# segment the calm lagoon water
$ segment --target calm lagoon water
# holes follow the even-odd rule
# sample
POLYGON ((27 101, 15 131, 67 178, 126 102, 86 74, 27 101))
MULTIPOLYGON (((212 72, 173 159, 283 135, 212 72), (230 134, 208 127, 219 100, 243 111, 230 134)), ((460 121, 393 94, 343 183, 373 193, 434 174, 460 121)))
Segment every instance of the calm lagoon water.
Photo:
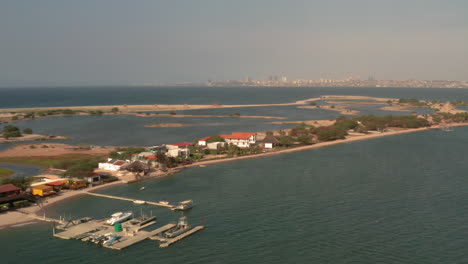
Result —
MULTIPOLYGON (((194 199, 196 206, 186 214, 194 224, 199 224, 204 216, 206 229, 166 249, 159 249, 154 241, 146 241, 120 252, 109 250, 80 242, 53 238, 49 223, 23 227, 0 232, 0 242, 4 250, 2 254, 3 263, 21 263, 34 258, 36 263, 139 263, 156 261, 166 263, 466 263, 468 259, 466 249, 468 202, 466 148, 468 128, 456 128, 454 132, 428 131, 344 144, 302 152, 214 165, 203 168, 192 168, 167 178, 106 189, 103 193, 149 200, 167 199, 171 201, 194 199), (138 190, 142 186, 146 187, 144 191, 138 190)), ((114 211, 131 209, 138 213, 139 208, 127 202, 95 197, 82 197, 54 206, 48 210, 47 215, 106 217, 114 211)), ((181 214, 145 205, 144 210, 158 216, 159 226, 176 219, 181 214)))
MULTIPOLYGON (((147 200, 166 199, 170 201, 193 199, 197 206, 185 214, 193 224, 200 224, 204 217, 206 229, 166 249, 159 249, 154 241, 146 241, 119 252, 71 240, 54 239, 50 224, 31 225, 0 231, 1 263, 113 263, 374 263, 468 263, 467 243, 468 201, 467 176, 468 128, 460 127, 451 132, 427 131, 344 144, 307 151, 188 169, 169 177, 106 189, 100 192, 147 200)), ((0 107, 173 103, 236 103, 284 103, 327 94, 343 94, 385 97, 449 100, 468 100, 467 89, 301 88, 156 88, 120 87, 115 89, 107 88, 60 89, 51 88, 0 89, 0 107)), ((103 145, 149 145, 179 141, 189 141, 206 135, 236 131, 255 131, 272 129, 279 126, 264 124, 274 120, 207 118, 141 118, 117 115, 106 117, 93 116, 71 117, 57 117, 16 123, 21 127, 30 127, 39 133, 49 133, 74 137, 64 142, 103 145), (144 128, 145 123, 202 123, 206 125, 178 128, 144 128)), ((70 200, 47 209, 48 216, 96 217, 101 218, 119 210, 150 211, 158 217, 158 226, 177 219, 181 214, 149 206, 138 207, 127 202, 87 196, 70 200)), ((333 118, 340 114, 331 111, 317 112, 285 107, 275 110, 293 120, 300 120, 304 117, 317 116, 333 118)), ((247 109, 240 109, 242 115, 253 113, 267 113, 270 109, 247 109)), ((0 144, 0 149, 11 144, 0 144)), ((380 111, 370 108, 365 111, 380 111)))

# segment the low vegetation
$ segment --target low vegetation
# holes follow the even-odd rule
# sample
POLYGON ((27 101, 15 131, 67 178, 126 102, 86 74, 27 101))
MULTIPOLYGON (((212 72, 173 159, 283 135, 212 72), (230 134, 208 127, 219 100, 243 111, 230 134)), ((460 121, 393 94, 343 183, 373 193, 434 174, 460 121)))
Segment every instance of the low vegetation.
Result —
POLYGON ((440 112, 431 115, 434 123, 439 123, 443 122, 452 123, 457 123, 468 122, 468 112, 457 113, 455 114, 440 112))
POLYGON ((9 176, 15 173, 13 172, 15 171, 8 169, 4 168, 0 168, 0 178, 9 176))
POLYGON ((134 154, 140 153, 146 151, 146 149, 145 148, 137 147, 126 147, 124 148, 119 148, 115 151, 110 153, 109 157, 113 159, 126 160, 130 159, 133 153, 134 154))
POLYGON ((405 99, 403 98, 398 100, 398 103, 420 108, 425 108, 429 107, 428 103, 423 101, 421 101, 417 99, 412 98, 410 99, 405 99))

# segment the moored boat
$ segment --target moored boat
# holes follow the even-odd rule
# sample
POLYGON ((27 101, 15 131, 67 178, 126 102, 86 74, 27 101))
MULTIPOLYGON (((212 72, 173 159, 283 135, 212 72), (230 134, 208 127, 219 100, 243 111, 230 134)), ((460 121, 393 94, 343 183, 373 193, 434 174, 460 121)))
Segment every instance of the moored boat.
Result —
POLYGON ((179 203, 180 204, 176 206, 171 209, 172 210, 183 210, 181 211, 191 209, 194 205, 193 206, 193 201, 191 200, 185 200, 187 201, 183 201, 179 203))
POLYGON ((173 238, 190 230, 191 228, 192 227, 188 224, 187 219, 186 217, 181 217, 178 222, 176 226, 173 228, 164 233, 167 238, 173 238))
POLYGON ((109 219, 105 222, 110 225, 113 225, 117 223, 121 223, 130 219, 133 217, 133 213, 129 212, 118 212, 113 214, 112 214, 110 219, 109 219))

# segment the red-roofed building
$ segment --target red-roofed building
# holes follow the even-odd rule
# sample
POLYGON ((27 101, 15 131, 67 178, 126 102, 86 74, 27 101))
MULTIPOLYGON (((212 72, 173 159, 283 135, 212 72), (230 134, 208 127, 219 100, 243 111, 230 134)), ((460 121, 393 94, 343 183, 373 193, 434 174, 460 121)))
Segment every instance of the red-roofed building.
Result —
POLYGON ((12 196, 19 195, 21 190, 20 188, 15 186, 16 185, 10 184, 3 184, 5 185, 0 185, 0 198, 6 197, 8 196, 12 196))
POLYGON ((248 147, 252 144, 256 144, 256 139, 257 133, 239 132, 235 132, 230 135, 220 135, 220 137, 224 138, 227 144, 231 144, 235 145, 239 147, 248 147))
POLYGON ((206 146, 207 144, 207 140, 211 137, 209 136, 198 140, 198 145, 201 146, 206 146))
POLYGON ((53 181, 55 182, 50 182, 46 183, 46 185, 55 187, 59 187, 63 185, 65 183, 62 181, 53 181))

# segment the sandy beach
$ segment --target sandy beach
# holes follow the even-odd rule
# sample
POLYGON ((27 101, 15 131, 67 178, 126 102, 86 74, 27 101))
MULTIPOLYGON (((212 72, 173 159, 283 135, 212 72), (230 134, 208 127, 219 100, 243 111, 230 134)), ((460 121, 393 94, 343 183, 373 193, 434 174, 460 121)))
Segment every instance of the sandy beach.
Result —
POLYGON ((76 198, 80 196, 87 195, 86 192, 96 191, 97 190, 114 186, 121 184, 125 184, 119 181, 109 183, 93 187, 89 187, 81 190, 73 191, 71 190, 63 191, 56 195, 46 198, 42 206, 36 205, 22 208, 17 211, 9 211, 4 213, 0 213, 0 230, 10 227, 21 226, 26 223, 35 223, 39 222, 38 217, 43 217, 45 209, 59 202, 62 202, 69 199, 76 198))

